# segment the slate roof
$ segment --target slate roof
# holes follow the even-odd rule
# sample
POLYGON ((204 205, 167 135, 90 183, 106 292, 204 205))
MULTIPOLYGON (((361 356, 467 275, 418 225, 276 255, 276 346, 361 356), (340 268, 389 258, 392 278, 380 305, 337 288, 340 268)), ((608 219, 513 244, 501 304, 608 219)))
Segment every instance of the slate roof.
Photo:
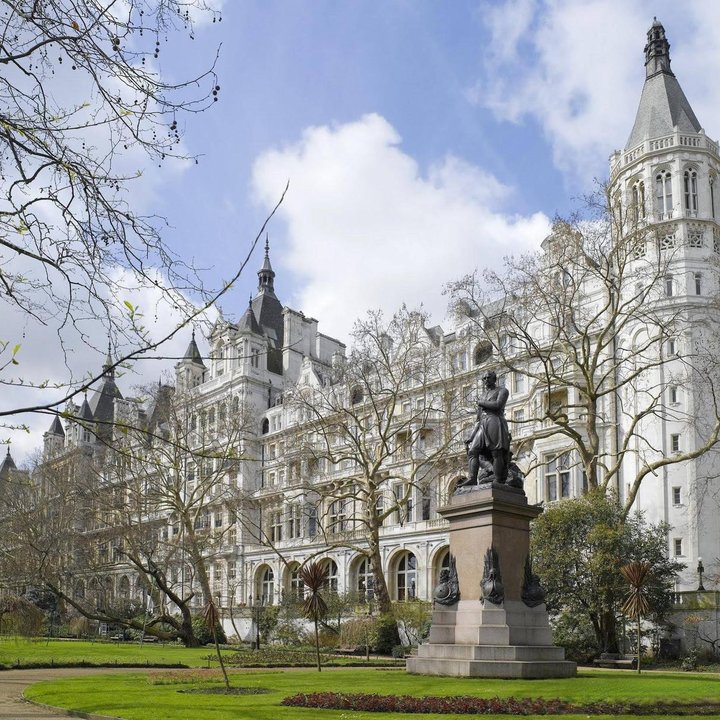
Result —
POLYGON ((2 464, 0 464, 0 478, 7 478, 11 471, 16 471, 17 469, 16 465, 10 453, 10 448, 8 447, 6 456, 3 460, 2 464))
POLYGON ((56 415, 48 431, 49 434, 53 434, 58 435, 63 437, 65 436, 65 432, 59 417, 60 416, 56 415))
POLYGON ((629 150, 639 145, 647 138, 651 139, 670 135, 677 129, 680 133, 695 134, 701 132, 701 126, 671 68, 670 57, 670 46, 661 23, 656 18, 648 32, 648 40, 645 50, 646 81, 643 87, 634 125, 624 149, 629 150))

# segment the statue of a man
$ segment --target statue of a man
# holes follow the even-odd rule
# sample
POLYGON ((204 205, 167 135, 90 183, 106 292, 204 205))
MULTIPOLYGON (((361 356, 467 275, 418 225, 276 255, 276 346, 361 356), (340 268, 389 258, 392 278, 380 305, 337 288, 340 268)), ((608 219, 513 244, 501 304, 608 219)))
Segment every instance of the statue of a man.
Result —
POLYGON ((474 485, 478 483, 478 475, 481 465, 489 470, 491 465, 495 481, 499 483, 506 483, 510 453, 510 436, 504 410, 509 394, 506 388, 497 386, 497 374, 493 371, 487 371, 482 378, 484 390, 478 401, 477 421, 470 436, 466 441, 468 456, 468 478, 465 484, 474 485))

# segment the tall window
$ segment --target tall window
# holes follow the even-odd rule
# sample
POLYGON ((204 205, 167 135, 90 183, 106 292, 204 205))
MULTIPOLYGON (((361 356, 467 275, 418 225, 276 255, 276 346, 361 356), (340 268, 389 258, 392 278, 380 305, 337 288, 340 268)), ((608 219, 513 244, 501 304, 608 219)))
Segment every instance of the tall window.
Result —
POLYGON ((678 404, 678 387, 674 385, 670 385, 668 389, 669 401, 672 404, 678 404))
POLYGON ((295 565, 290 572, 290 593, 292 598, 301 600, 304 596, 304 582, 301 575, 301 569, 299 565, 295 565))
POLYGON ((696 295, 702 295, 702 274, 699 272, 694 272, 694 286, 696 295))
POLYGON ((258 594, 263 604, 270 605, 274 604, 274 574, 272 568, 266 567, 260 576, 259 590, 258 594))
POLYGON ((694 217, 697 216, 698 206, 697 183, 697 173, 694 169, 685 170, 684 177, 684 198, 686 214, 688 214, 694 217))
POLYGON ((374 583, 370 562, 367 558, 363 558, 360 562, 357 572, 357 591, 361 601, 372 599, 370 592, 372 590, 374 583))
POLYGON ((661 219, 672 217, 672 195, 671 174, 668 170, 657 173, 656 180, 656 199, 658 218, 661 219))
POLYGON ((681 505, 682 498, 681 495, 681 487, 672 487, 672 497, 673 505, 681 505))
POLYGON ((520 394, 526 392, 526 379, 524 374, 516 371, 512 374, 513 392, 520 394))
POLYGON ((332 502, 329 507, 328 514, 328 533, 338 533, 346 530, 346 500, 342 499, 339 499, 332 502))
POLYGON ((296 504, 290 506, 288 512, 288 539, 295 539, 301 537, 302 531, 302 524, 301 509, 300 505, 296 504))
POLYGON ((669 275, 664 278, 664 289, 666 297, 670 297, 674 295, 674 284, 672 276, 669 275))
POLYGON ((563 453, 563 454, 551 457, 547 462, 545 471, 546 489, 546 496, 549 501, 554 501, 560 498, 565 498, 570 497, 570 483, 571 479, 570 466, 570 453, 563 453))
POLYGON ((683 556, 683 543, 682 538, 674 538, 674 556, 683 556))
POLYGON ((671 452, 676 453, 680 453, 680 434, 670 434, 670 446, 671 452))
POLYGON ((411 552, 405 552, 400 558, 398 562, 396 574, 397 601, 405 601, 414 599, 416 592, 416 583, 417 563, 416 558, 411 552))
POLYGON ((632 219, 636 221, 645 217, 645 191, 644 182, 638 180, 632 187, 632 219))
POLYGON ((271 521, 270 534, 272 542, 280 542, 283 538, 283 531, 282 516, 281 512, 277 511, 272 513, 271 514, 270 519, 271 521))
POLYGON ((327 573, 327 588, 332 592, 337 593, 339 584, 339 576, 337 563, 331 559, 325 561, 324 566, 327 573))

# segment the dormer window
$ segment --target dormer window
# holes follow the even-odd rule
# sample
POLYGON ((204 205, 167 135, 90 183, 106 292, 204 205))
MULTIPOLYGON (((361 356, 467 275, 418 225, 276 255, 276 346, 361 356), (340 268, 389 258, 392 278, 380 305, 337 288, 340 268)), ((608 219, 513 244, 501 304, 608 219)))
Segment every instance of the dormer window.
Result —
POLYGON ((672 201, 672 178, 669 170, 662 170, 656 176, 656 202, 658 217, 660 220, 672 217, 673 202, 672 201))
POLYGON ((686 215, 697 217, 698 207, 697 182, 697 172, 693 169, 689 169, 684 172, 684 200, 686 215))

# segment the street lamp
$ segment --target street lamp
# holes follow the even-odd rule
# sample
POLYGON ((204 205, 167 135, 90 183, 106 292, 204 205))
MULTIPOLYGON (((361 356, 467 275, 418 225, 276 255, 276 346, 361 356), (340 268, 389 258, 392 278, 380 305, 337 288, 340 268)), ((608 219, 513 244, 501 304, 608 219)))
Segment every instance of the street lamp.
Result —
POLYGON ((255 597, 254 602, 251 595, 251 603, 253 611, 256 635, 256 639, 254 645, 254 649, 259 650, 260 648, 260 620, 261 612, 265 603, 265 595, 255 597))
POLYGON ((704 568, 701 557, 698 557, 698 563, 697 570, 699 578, 699 584, 697 590, 699 592, 706 592, 703 583, 703 578, 704 568))

